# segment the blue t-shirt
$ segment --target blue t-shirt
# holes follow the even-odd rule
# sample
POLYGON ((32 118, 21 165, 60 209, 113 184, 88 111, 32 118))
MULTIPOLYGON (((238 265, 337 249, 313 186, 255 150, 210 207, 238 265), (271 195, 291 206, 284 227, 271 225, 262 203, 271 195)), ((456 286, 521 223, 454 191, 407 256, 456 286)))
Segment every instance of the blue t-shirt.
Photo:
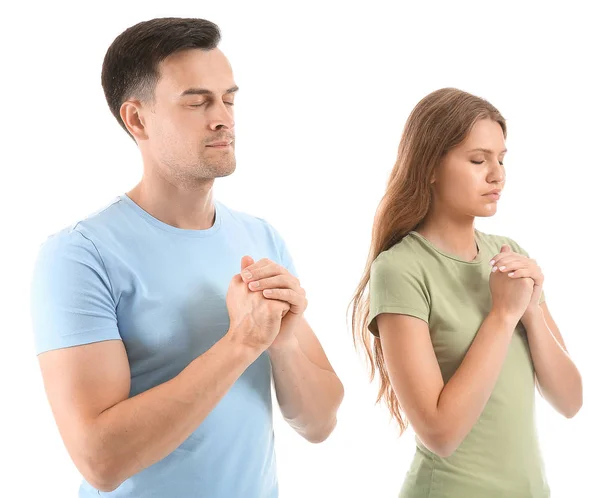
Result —
MULTIPOLYGON (((229 209, 215 201, 216 217, 213 227, 205 230, 180 229, 163 223, 142 209, 127 196, 123 194, 101 211, 49 238, 42 247, 36 265, 32 289, 32 315, 37 353, 116 338, 124 342, 131 372, 131 397, 174 378, 193 360, 213 346, 228 331, 229 321, 225 298, 231 278, 240 271, 241 258, 248 254, 256 260, 269 257, 296 274, 291 257, 277 231, 264 220, 229 209)), ((278 495, 272 422, 271 369, 268 355, 264 352, 242 375, 196 430, 177 449, 160 461, 130 478, 112 493, 101 493, 102 496, 148 498, 194 498, 272 498, 278 495)), ((97 497, 99 492, 83 480, 79 497, 97 497)))

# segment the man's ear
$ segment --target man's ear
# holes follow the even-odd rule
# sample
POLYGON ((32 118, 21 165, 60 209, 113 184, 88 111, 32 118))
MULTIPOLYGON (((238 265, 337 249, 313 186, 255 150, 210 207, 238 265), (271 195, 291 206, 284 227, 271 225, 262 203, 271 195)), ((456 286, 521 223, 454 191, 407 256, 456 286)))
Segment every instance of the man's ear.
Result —
POLYGON ((144 121, 142 114, 142 107, 139 101, 128 100, 122 104, 120 110, 120 117, 131 135, 138 140, 144 140, 148 139, 148 136, 144 121))

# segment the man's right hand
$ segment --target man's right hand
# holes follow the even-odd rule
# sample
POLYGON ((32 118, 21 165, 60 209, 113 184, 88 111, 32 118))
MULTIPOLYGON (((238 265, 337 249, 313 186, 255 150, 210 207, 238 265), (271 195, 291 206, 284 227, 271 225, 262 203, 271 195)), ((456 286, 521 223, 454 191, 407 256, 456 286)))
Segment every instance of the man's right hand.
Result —
MULTIPOLYGON (((231 279, 226 298, 226 303, 230 320, 230 328, 228 334, 235 342, 262 352, 267 349, 278 335, 282 319, 290 309, 290 304, 282 301, 266 299, 260 292, 251 292, 239 273, 231 279)), ((248 256, 243 256, 240 271, 252 264, 252 259, 248 256)))

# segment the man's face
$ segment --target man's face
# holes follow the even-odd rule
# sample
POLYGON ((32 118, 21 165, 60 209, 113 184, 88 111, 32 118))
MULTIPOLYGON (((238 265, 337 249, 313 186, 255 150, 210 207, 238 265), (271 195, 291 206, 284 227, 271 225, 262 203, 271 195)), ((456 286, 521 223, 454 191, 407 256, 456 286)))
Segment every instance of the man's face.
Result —
POLYGON ((235 170, 233 105, 236 87, 228 60, 219 49, 210 50, 190 49, 173 54, 159 64, 160 77, 154 92, 154 102, 144 105, 140 113, 148 139, 140 143, 162 174, 179 183, 192 183, 229 175, 235 170))

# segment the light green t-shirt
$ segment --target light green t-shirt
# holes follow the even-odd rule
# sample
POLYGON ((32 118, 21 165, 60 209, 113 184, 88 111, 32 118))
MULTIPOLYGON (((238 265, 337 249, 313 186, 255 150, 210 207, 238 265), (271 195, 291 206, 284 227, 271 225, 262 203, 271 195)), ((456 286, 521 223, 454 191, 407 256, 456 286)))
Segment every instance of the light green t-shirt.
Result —
MULTIPOLYGON (((416 455, 402 485, 401 498, 546 498, 550 495, 538 442, 535 420, 535 386, 534 369, 524 328, 520 321, 516 329, 500 374, 490 398, 477 422, 456 451, 449 458, 442 458, 427 449, 417 437, 416 455)), ((446 384, 460 365, 483 321, 491 309, 492 301, 489 287, 490 261, 500 250, 502 244, 507 244, 517 253, 528 254, 510 238, 485 234, 476 230, 475 235, 479 251, 475 260, 467 262, 438 249, 417 232, 411 232, 400 242, 377 257, 371 268, 369 329, 377 336, 378 332, 375 317, 384 312, 410 315, 428 322, 433 347, 446 384)))

